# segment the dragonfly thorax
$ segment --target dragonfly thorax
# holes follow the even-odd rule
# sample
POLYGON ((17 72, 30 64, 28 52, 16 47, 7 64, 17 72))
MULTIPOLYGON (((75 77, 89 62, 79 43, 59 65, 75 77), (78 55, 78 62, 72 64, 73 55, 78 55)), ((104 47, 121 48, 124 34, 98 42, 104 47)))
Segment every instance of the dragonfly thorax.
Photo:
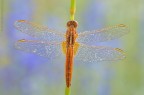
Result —
POLYGON ((69 46, 73 46, 77 37, 77 35, 78 35, 76 30, 77 26, 78 25, 76 21, 68 21, 67 26, 68 28, 66 32, 66 36, 67 48, 69 46))

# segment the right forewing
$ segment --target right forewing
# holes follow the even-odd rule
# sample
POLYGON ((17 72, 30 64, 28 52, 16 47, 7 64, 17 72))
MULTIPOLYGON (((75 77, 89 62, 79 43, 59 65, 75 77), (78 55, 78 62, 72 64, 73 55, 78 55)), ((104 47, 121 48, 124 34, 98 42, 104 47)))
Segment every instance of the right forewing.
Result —
POLYGON ((81 33, 80 32, 77 40, 79 43, 89 44, 90 43, 95 43, 100 42, 107 41, 111 40, 116 39, 128 33, 129 32, 129 28, 125 25, 122 24, 118 25, 110 27, 104 28, 99 30, 89 31, 81 33))

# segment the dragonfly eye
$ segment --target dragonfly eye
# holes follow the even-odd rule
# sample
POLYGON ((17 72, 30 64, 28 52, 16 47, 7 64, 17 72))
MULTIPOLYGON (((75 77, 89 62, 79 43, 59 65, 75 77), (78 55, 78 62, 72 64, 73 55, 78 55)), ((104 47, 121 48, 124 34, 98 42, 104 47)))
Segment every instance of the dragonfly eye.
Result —
POLYGON ((71 20, 73 21, 68 21, 67 23, 67 27, 74 26, 76 29, 78 25, 77 21, 71 20))

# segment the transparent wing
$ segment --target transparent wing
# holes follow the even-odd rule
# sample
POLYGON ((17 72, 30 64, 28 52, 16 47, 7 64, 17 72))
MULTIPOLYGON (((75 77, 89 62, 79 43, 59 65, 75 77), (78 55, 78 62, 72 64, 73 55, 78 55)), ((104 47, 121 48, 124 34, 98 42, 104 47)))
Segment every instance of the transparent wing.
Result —
POLYGON ((17 29, 24 33, 29 35, 35 38, 38 38, 42 40, 52 41, 56 41, 54 42, 59 41, 57 42, 63 41, 65 37, 64 38, 64 34, 54 30, 52 30, 44 26, 39 25, 23 20, 19 20, 15 22, 14 25, 17 29))
POLYGON ((89 31, 81 33, 79 33, 79 36, 77 40, 78 42, 86 44, 100 42, 111 40, 116 39, 124 35, 129 32, 129 30, 127 26, 122 24, 114 26, 111 27, 105 28, 104 28, 100 30, 89 31))
POLYGON ((17 41, 15 44, 16 49, 17 49, 31 53, 37 54, 37 55, 46 57, 53 58, 59 56, 63 55, 62 54, 61 49, 61 44, 59 43, 51 43, 40 41, 35 41, 22 39, 22 40, 17 41))
POLYGON ((115 48, 100 46, 89 46, 82 44, 80 44, 79 48, 75 57, 76 62, 77 61, 89 63, 93 63, 103 61, 111 61, 120 60, 125 58, 124 52, 120 49, 119 48, 115 48))

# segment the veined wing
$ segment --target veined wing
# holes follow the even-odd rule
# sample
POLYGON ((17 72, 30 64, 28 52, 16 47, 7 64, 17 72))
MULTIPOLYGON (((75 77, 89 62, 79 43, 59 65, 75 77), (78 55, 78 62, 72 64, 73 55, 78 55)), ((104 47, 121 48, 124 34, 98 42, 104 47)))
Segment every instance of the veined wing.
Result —
POLYGON ((52 41, 56 42, 59 41, 57 42, 63 41, 65 37, 64 34, 54 30, 48 28, 44 26, 38 25, 34 23, 26 21, 27 20, 19 20, 15 22, 14 25, 17 29, 24 33, 29 35, 35 38, 38 38, 42 40, 52 41))
POLYGON ((124 35, 129 32, 129 30, 127 26, 122 24, 118 25, 110 27, 105 28, 98 30, 83 32, 84 33, 79 33, 79 35, 77 39, 78 42, 86 44, 100 42, 111 40, 116 39, 124 35))
POLYGON ((28 40, 23 39, 18 41, 15 43, 16 50, 17 49, 31 53, 37 54, 37 55, 46 57, 53 58, 59 56, 63 55, 62 54, 61 49, 61 43, 53 43, 55 42, 51 43, 45 42, 44 41, 40 41, 28 40))
POLYGON ((103 61, 111 61, 120 60, 125 58, 124 52, 120 49, 118 48, 114 48, 102 46, 89 46, 82 44, 80 44, 76 55, 75 58, 76 61, 80 61, 86 63, 93 63, 103 61))

